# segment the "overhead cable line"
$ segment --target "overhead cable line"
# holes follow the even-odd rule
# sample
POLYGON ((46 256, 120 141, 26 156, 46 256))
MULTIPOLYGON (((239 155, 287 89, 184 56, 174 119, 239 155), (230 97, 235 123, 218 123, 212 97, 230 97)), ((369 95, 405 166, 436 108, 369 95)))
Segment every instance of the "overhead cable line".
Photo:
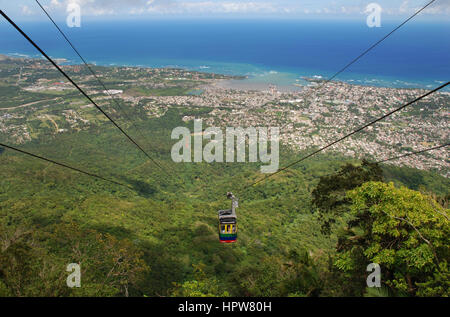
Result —
MULTIPOLYGON (((373 44, 359 55, 327 79, 322 81, 321 84, 313 89, 318 89, 331 81, 346 70, 360 59, 367 54, 373 49, 380 44, 398 30, 411 20, 437 0, 432 0, 418 10, 412 15, 392 30, 379 40, 373 44)), ((289 124, 286 124, 281 127, 283 128, 289 124)))
POLYGON ((72 170, 86 175, 92 177, 108 182, 118 185, 126 187, 131 190, 131 187, 125 184, 100 176, 96 174, 79 169, 50 159, 19 149, 2 143, 0 143, 0 146, 20 153, 39 159, 59 166, 70 169, 72 170))
POLYGON ((364 56, 374 48, 394 33, 408 22, 429 6, 437 0, 433 0, 429 2, 424 6, 417 11, 411 16, 395 28, 394 29, 372 45, 362 53, 342 68, 332 76, 326 80, 324 84, 328 83, 336 77, 343 72, 357 61, 364 56))
MULTIPOLYGON (((439 149, 446 147, 450 145, 450 143, 446 143, 441 145, 429 148, 427 148, 417 151, 411 152, 401 155, 388 158, 373 162, 369 161, 368 162, 368 163, 375 164, 379 164, 395 160, 402 158, 420 154, 439 149)), ((337 174, 341 174, 344 172, 340 171, 337 171, 330 173, 320 176, 321 177, 327 177, 332 176, 337 174)))
MULTIPOLYGON (((398 30, 411 20, 428 7, 436 1, 432 0, 418 10, 412 15, 392 30, 379 40, 373 44, 359 55, 339 70, 333 75, 329 78, 323 81, 318 87, 314 87, 314 89, 318 89, 328 83, 350 67, 352 65, 389 37, 398 30)), ((282 171, 314 155, 324 149, 319 149, 319 150, 305 157, 298 161, 293 164, 288 165, 287 167, 280 170, 275 173, 268 176, 244 188, 244 190, 282 171)), ((281 129, 288 125, 289 124, 284 124, 281 129)), ((380 120, 385 118, 383 116, 380 120)), ((341 141, 339 139, 336 143, 341 141)), ((363 126, 361 130, 365 128, 363 126)), ((328 146, 336 144, 334 143, 328 146)), ((355 133, 359 131, 358 129, 355 133)), ((447 83, 445 86, 449 84, 447 83)), ((415 100, 414 102, 419 100, 415 100)), ((349 136, 343 137, 345 138, 349 136)))
POLYGON ((0 11, 1 15, 35 47, 55 68, 73 85, 102 113, 114 126, 120 130, 120 132, 126 136, 130 142, 134 144, 144 155, 158 166, 168 175, 170 174, 165 170, 155 161, 149 155, 138 143, 117 124, 102 108, 98 106, 92 98, 71 79, 69 75, 60 68, 35 42, 16 24, 1 10, 0 11))
MULTIPOLYGON (((35 0, 36 2, 61 34, 68 43, 79 57, 95 78, 100 84, 103 88, 105 93, 113 100, 120 110, 125 116, 128 121, 130 121, 133 126, 139 133, 142 139, 144 139, 143 133, 141 131, 134 122, 128 115, 125 110, 121 107, 120 103, 113 96, 106 87, 102 80, 100 79, 91 67, 82 56, 73 44, 68 38, 65 34, 60 28, 50 15, 40 3, 38 0, 35 0)), ((161 165, 151 158, 149 159, 161 169, 164 170, 161 165)))
POLYGON ((266 176, 263 178, 252 183, 244 188, 244 190, 280 173, 301 162, 315 155, 336 144, 363 130, 368 127, 384 119, 405 108, 444 88, 450 84, 450 81, 444 84, 409 102, 402 106, 362 126, 340 138, 330 143, 307 155, 294 162, 291 163, 284 167, 280 169, 276 172, 266 176))
POLYGON ((429 148, 428 148, 418 151, 411 152, 403 155, 398 156, 385 159, 375 162, 377 164, 384 163, 390 161, 395 160, 406 157, 423 153, 430 151, 435 150, 446 147, 450 145, 450 143, 446 143, 446 144, 441 145, 429 148))

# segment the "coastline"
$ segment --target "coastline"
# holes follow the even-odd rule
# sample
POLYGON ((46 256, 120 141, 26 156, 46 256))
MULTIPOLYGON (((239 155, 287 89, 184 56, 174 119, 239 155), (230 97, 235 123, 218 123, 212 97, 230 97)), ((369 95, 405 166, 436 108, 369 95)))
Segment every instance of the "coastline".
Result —
MULTIPOLYGON (((225 89, 270 91, 274 87, 281 92, 298 92, 304 87, 312 85, 310 79, 325 80, 333 75, 331 72, 327 73, 316 70, 277 69, 258 65, 223 62, 193 61, 181 61, 170 63, 150 63, 146 65, 120 62, 116 63, 87 61, 95 66, 112 67, 164 68, 173 69, 180 69, 204 73, 211 73, 235 77, 234 79, 224 80, 219 81, 218 86, 225 89)), ((420 82, 413 79, 384 77, 371 74, 360 74, 347 72, 342 74, 332 81, 341 82, 353 85, 384 88, 411 89, 432 89, 446 81, 437 79, 433 80, 429 79, 425 79, 420 82)), ((27 59, 42 59, 43 57, 38 54, 31 55, 17 52, 9 53, 0 52, 0 56, 6 56, 10 58, 27 59)), ((61 65, 80 65, 80 62, 60 57, 51 57, 61 65)), ((441 91, 450 92, 450 88, 447 87, 441 91)))

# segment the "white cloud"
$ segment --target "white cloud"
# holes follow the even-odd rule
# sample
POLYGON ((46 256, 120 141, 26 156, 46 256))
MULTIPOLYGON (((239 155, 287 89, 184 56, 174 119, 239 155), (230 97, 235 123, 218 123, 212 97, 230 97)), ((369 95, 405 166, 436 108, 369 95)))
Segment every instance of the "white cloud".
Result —
POLYGON ((440 0, 442 1, 438 1, 433 4, 427 9, 428 13, 433 14, 441 14, 450 15, 450 0, 440 0))
POLYGON ((148 6, 148 12, 160 13, 164 14, 199 13, 261 13, 279 12, 284 11, 284 8, 277 6, 270 2, 226 1, 164 1, 152 0, 147 2, 148 6))
POLYGON ((217 3, 217 2, 208 1, 206 2, 190 3, 186 3, 182 4, 182 7, 189 11, 194 12, 197 10, 210 12, 225 13, 238 13, 261 12, 275 12, 279 10, 272 3, 268 2, 221 2, 217 3))
POLYGON ((399 11, 401 13, 405 13, 407 11, 409 3, 409 0, 404 0, 400 6, 399 11))
MULTIPOLYGON (((253 14, 268 15, 293 15, 352 16, 359 16, 364 15, 365 7, 370 1, 361 1, 357 4, 345 0, 220 0, 47 0, 46 9, 53 13, 65 14, 65 9, 69 3, 76 3, 80 5, 83 16, 103 16, 114 15, 118 16, 129 15, 198 15, 217 14, 222 15, 245 14, 249 16, 253 14)), ((418 0, 373 0, 382 6, 385 15, 399 15, 403 16, 414 13, 424 4, 418 0)), ((439 0, 427 8, 421 15, 450 15, 450 0, 439 0)), ((20 5, 22 15, 37 14, 31 5, 20 5)), ((21 2, 28 4, 25 0, 17 0, 21 2)))
POLYGON ((22 5, 20 6, 21 8, 21 13, 24 15, 28 15, 26 16, 32 15, 35 13, 26 5, 22 5))

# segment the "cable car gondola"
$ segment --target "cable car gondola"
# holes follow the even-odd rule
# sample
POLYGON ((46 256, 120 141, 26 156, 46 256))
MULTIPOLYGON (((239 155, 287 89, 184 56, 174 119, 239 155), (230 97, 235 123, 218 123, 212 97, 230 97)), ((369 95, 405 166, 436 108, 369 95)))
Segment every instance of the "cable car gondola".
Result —
POLYGON ((235 209, 238 207, 238 201, 232 193, 228 191, 227 198, 232 200, 232 208, 225 210, 218 210, 219 228, 219 239, 220 243, 232 243, 236 242, 237 238, 237 218, 235 209))

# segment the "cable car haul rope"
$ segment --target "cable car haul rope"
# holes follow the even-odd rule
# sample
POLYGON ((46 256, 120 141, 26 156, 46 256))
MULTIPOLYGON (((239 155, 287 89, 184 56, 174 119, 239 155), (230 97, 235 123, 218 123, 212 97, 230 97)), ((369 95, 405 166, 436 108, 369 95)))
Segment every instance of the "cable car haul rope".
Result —
MULTIPOLYGON (((448 86, 450 82, 446 83, 438 87, 378 118, 364 125, 336 140, 291 163, 275 172, 260 179, 255 181, 249 185, 244 185, 242 191, 238 192, 241 198, 245 191, 255 185, 264 181, 325 150, 376 123, 442 89, 448 86)), ((101 108, 94 101, 91 97, 74 82, 70 76, 66 73, 18 26, 0 9, 0 14, 27 40, 84 96, 132 143, 150 160, 159 168, 168 175, 172 174, 167 171, 157 162, 123 129, 101 108)), ((237 221, 236 208, 238 208, 238 200, 233 193, 227 192, 227 198, 231 200, 231 209, 221 210, 218 211, 218 225, 219 241, 222 243, 233 243, 237 241, 237 221)), ((0 143, 0 147, 15 151, 86 175, 92 177, 131 189, 128 185, 92 173, 19 149, 12 146, 0 143)), ((434 2, 434 0, 427 4, 389 33, 358 56, 327 80, 322 83, 323 85, 329 82, 343 72, 400 28, 434 2)), ((117 101, 108 92, 104 84, 81 55, 71 42, 54 21, 38 0, 35 0, 38 4, 65 39, 81 59, 86 66, 104 89, 117 105, 131 123, 136 125, 128 116, 117 101)), ((446 147, 450 144, 448 142, 442 145, 381 160, 375 163, 381 163, 423 153, 434 150, 446 147)), ((142 132, 135 127, 143 138, 142 132)))

